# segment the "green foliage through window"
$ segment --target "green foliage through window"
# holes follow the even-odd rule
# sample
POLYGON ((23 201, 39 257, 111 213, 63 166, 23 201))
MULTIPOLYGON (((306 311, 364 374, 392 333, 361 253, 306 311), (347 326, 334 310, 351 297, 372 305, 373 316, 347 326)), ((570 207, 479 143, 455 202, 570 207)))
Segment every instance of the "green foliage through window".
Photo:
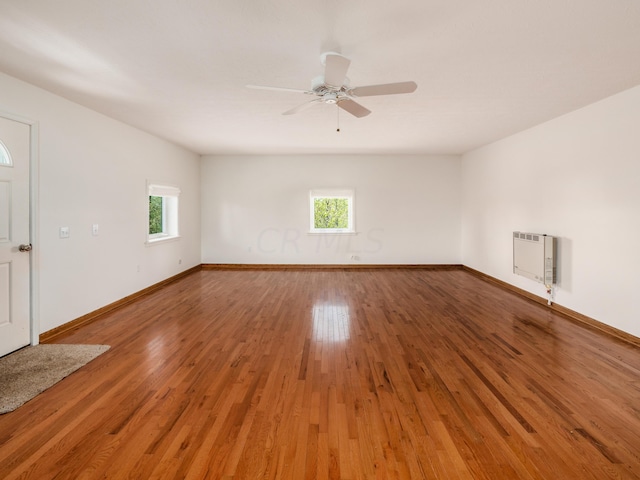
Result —
POLYGON ((163 223, 163 197, 155 196, 149 196, 149 233, 150 235, 164 232, 163 223))
POLYGON ((349 229, 349 202, 347 198, 314 198, 314 228, 319 229, 349 229))

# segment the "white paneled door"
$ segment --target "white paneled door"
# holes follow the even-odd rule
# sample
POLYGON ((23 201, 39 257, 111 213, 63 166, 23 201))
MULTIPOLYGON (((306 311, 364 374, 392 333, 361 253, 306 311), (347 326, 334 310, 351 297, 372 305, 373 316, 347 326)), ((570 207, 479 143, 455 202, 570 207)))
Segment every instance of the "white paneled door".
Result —
POLYGON ((30 230, 29 225, 30 173, 30 126, 0 116, 0 357, 30 343, 30 230))

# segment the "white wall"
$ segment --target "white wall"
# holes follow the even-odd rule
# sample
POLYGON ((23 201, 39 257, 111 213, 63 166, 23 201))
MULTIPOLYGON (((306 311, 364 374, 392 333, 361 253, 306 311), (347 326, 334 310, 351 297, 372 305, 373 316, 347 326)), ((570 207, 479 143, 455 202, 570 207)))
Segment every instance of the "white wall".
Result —
POLYGON ((512 232, 517 230, 551 234, 559 237, 559 282, 556 298, 557 303, 639 337, 640 335, 640 101, 640 86, 464 155, 462 162, 462 252, 462 261, 466 265, 538 295, 545 296, 544 287, 512 273, 512 232))
POLYGON ((209 156, 202 159, 202 263, 305 264, 435 264, 460 263, 460 158, 454 156, 209 156), (341 188, 353 188, 355 192, 355 217, 357 236, 309 235, 309 190, 316 188, 341 188), (359 260, 351 260, 351 255, 356 255, 359 260))
POLYGON ((40 331, 44 332, 104 306, 200 263, 199 156, 176 146, 8 76, 0 74, 0 110, 39 122, 39 237, 34 242, 39 254, 39 312, 40 331), (151 246, 145 246, 147 222, 146 179, 178 185, 182 191, 180 198, 180 239, 174 242, 151 246), (69 239, 59 239, 58 230, 62 225, 70 227, 71 235, 69 239), (91 224, 99 224, 99 236, 91 236, 91 224))

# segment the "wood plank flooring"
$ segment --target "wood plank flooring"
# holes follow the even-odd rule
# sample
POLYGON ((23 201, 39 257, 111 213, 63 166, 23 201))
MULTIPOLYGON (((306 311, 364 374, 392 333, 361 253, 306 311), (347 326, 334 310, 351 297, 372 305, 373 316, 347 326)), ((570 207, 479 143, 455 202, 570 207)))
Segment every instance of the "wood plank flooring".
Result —
POLYGON ((0 478, 7 479, 332 479, 640 479, 640 349, 581 326, 461 270, 441 271, 415 270, 200 271, 55 341, 62 343, 105 343, 112 349, 11 414, 0 415, 0 478))

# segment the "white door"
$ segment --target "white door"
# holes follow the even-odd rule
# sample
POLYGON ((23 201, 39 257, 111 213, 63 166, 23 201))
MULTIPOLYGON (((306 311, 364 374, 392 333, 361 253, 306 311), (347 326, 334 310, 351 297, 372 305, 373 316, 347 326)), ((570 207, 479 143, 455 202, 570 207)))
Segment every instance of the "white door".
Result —
POLYGON ((30 258, 29 197, 30 127, 26 124, 0 117, 0 357, 30 343, 30 258))

